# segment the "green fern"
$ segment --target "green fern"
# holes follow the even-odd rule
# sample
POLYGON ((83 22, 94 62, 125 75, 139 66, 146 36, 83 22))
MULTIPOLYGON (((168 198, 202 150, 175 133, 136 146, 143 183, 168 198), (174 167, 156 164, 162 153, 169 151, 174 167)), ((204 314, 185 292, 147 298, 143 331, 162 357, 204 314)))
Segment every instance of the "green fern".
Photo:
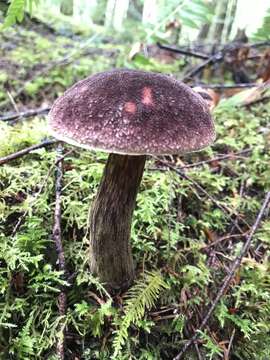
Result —
POLYGON ((221 356, 222 356, 222 351, 223 353, 221 346, 219 346, 219 344, 214 342, 212 338, 208 335, 207 335, 206 331, 197 331, 200 333, 200 337, 203 341, 203 345, 207 350, 207 358, 210 360, 218 358, 221 356))
POLYGON ((25 8, 26 6, 26 0, 11 0, 7 13, 4 23, 3 29, 4 28, 6 28, 16 23, 17 21, 20 22, 23 20, 25 8))
POLYGON ((253 36, 254 40, 269 40, 270 38, 270 8, 269 8, 266 13, 264 18, 263 19, 262 25, 258 28, 256 32, 253 36))
POLYGON ((138 325, 139 322, 143 317, 145 313, 145 310, 148 310, 154 306, 157 299, 161 290, 168 287, 159 272, 147 272, 143 280, 136 283, 127 293, 125 297, 124 308, 125 315, 124 316, 120 323, 119 328, 116 332, 116 335, 113 342, 114 348, 114 358, 118 355, 125 341, 128 337, 128 328, 132 323, 138 325))
POLYGON ((3 29, 13 25, 17 22, 21 22, 23 20, 25 11, 27 8, 31 14, 32 8, 33 4, 38 2, 38 0, 11 0, 3 26, 3 29))
POLYGON ((24 360, 25 360, 29 359, 29 355, 34 355, 34 349, 36 340, 35 337, 31 336, 31 326, 33 325, 36 308, 34 306, 34 308, 29 315, 28 321, 27 322, 20 332, 17 338, 13 342, 13 343, 11 347, 10 353, 14 355, 17 355, 19 359, 24 360))
POLYGON ((210 23, 213 17, 214 13, 214 9, 212 5, 212 4, 202 0, 195 0, 187 2, 186 2, 179 12, 179 16, 183 24, 184 25, 190 28, 194 28, 199 29, 202 24, 206 23, 210 23))

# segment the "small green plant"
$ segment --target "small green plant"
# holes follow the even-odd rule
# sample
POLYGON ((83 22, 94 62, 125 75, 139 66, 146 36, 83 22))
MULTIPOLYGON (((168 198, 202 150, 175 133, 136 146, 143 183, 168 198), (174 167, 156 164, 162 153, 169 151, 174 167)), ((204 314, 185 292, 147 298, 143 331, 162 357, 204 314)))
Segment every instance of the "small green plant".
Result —
POLYGON ((167 284, 164 281, 160 273, 156 272, 152 273, 145 273, 143 279, 139 281, 134 285, 131 288, 127 293, 125 297, 124 304, 124 317, 119 321, 118 328, 115 332, 115 337, 113 342, 114 352, 114 358, 117 357, 121 349, 128 337, 128 330, 131 324, 137 325, 143 325, 140 322, 144 315, 146 310, 150 310, 155 304, 161 290, 168 288, 167 284))
POLYGON ((25 11, 28 10, 31 14, 33 5, 38 3, 39 0, 11 0, 3 26, 3 28, 6 28, 13 25, 17 22, 21 22, 23 20, 25 11))

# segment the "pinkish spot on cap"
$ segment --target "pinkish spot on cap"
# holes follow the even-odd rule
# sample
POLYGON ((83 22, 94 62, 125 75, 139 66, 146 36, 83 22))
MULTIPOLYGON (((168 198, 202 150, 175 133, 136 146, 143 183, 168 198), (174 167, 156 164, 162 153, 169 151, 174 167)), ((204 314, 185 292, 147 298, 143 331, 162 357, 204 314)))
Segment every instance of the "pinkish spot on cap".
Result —
POLYGON ((127 113, 128 112, 132 114, 136 114, 135 113, 137 109, 136 104, 130 101, 128 103, 127 101, 124 105, 124 109, 127 113))
POLYGON ((152 91, 150 87, 144 87, 142 91, 142 103, 146 105, 153 105, 153 100, 152 91))

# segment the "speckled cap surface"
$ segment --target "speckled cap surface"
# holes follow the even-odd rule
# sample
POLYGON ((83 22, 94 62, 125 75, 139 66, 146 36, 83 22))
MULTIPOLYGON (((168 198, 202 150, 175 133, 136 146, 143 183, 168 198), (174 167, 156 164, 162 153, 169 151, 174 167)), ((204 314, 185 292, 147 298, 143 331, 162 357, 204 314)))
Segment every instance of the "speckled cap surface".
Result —
POLYGON ((203 99, 186 85, 166 75, 141 71, 119 69, 96 74, 77 83, 65 92, 54 104, 49 114, 49 126, 54 136, 60 140, 88 149, 95 149, 108 152, 139 155, 140 154, 176 154, 199 150, 212 143, 215 138, 214 125, 206 103, 203 99))

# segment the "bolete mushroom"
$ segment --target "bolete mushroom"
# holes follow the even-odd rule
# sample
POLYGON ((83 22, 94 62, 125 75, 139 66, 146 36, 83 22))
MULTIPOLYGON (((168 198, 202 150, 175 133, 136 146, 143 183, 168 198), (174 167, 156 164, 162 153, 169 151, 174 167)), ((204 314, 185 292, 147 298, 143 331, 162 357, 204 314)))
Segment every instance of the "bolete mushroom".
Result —
POLYGON ((141 180, 147 155, 181 154, 202 149, 214 141, 215 135, 214 126, 207 105, 201 97, 184 84, 166 75, 141 71, 120 69, 96 74, 78 82, 64 93, 54 104, 49 115, 49 122, 53 135, 58 139, 83 148, 99 150, 110 153, 104 171, 99 188, 90 212, 90 268, 110 290, 126 289, 134 280, 134 268, 131 251, 130 236, 132 217, 138 190, 141 180))

